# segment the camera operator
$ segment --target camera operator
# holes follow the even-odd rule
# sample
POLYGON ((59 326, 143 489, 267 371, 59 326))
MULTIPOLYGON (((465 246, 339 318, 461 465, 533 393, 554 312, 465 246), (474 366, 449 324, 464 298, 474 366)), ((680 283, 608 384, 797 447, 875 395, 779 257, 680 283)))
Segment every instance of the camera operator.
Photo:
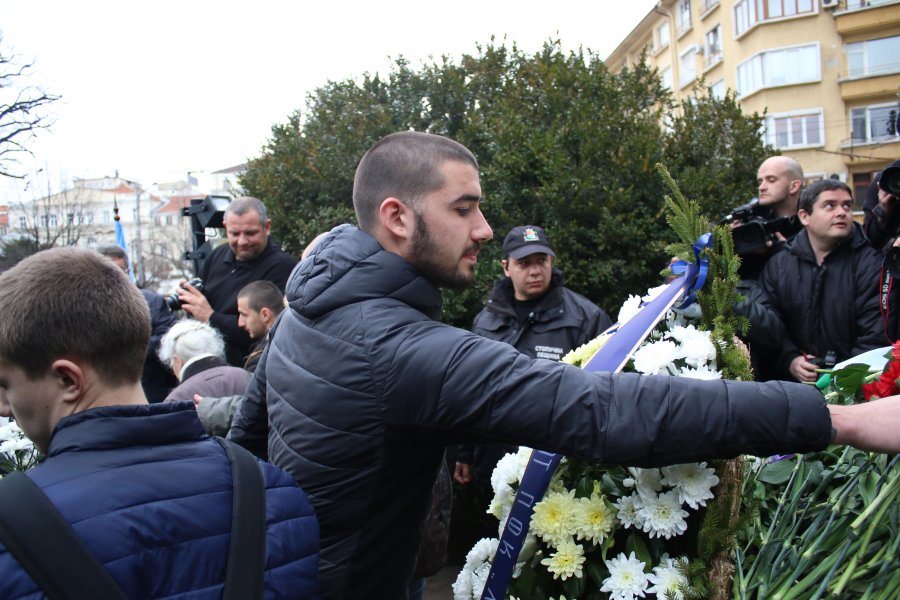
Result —
POLYGON ((826 179, 809 185, 802 194, 798 215, 805 228, 785 245, 785 249, 770 259, 759 279, 786 328, 786 334, 776 354, 775 363, 777 378, 811 383, 817 379, 816 369, 829 366, 862 352, 889 344, 880 310, 879 277, 882 259, 869 245, 860 226, 852 220, 853 199, 850 188, 839 180, 826 179))
POLYGON ((863 229, 871 244, 878 250, 883 250, 886 254, 892 246, 895 239, 900 233, 900 210, 897 206, 900 201, 900 160, 896 160, 888 167, 876 176, 869 187, 863 207, 864 215, 863 229))
POLYGON ((784 156, 775 156, 767 159, 760 165, 757 176, 758 199, 735 209, 723 221, 729 223, 733 231, 737 252, 742 258, 740 274, 743 279, 754 280, 758 278, 770 257, 782 249, 785 242, 799 230, 800 226, 796 219, 797 209, 803 178, 802 166, 795 160, 784 156))
POLYGON ((253 281, 265 280, 270 281, 283 291, 295 262, 290 256, 272 243, 269 235, 272 221, 267 217, 265 205, 258 199, 251 197, 240 197, 230 203, 224 213, 223 222, 228 242, 215 249, 206 261, 199 276, 205 284, 202 291, 186 281, 177 292, 183 309, 195 319, 212 325, 222 333, 226 342, 226 354, 229 365, 242 366, 251 346, 251 338, 238 324, 237 294, 242 288, 253 281))

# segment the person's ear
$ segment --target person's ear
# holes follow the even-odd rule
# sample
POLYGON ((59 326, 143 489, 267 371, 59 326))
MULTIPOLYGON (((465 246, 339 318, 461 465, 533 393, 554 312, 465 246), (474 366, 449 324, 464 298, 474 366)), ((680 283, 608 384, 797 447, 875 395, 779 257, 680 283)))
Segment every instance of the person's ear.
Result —
POLYGON ((800 209, 797 214, 800 221, 803 226, 808 226, 810 219, 810 215, 805 209, 800 209))
POLYGON ((267 219, 265 223, 264 230, 267 237, 270 233, 271 225, 272 223, 271 219, 267 219))
POLYGON ((792 180, 789 185, 789 194, 793 195, 798 193, 802 185, 802 180, 792 180))
POLYGON ((507 259, 502 259, 501 262, 503 272, 506 277, 510 277, 509 270, 509 263, 507 259))
POLYGON ((51 372, 56 381, 59 392, 60 398, 63 402, 72 403, 79 401, 82 397, 87 386, 87 380, 85 371, 79 363, 66 359, 58 359, 51 364, 51 372))
POLYGON ((405 241, 411 239, 414 231, 414 217, 412 209, 396 197, 389 197, 383 201, 379 208, 380 223, 384 230, 399 242, 405 241))
POLYGON ((262 320, 268 329, 274 321, 274 314, 269 308, 265 306, 260 309, 259 313, 262 320))

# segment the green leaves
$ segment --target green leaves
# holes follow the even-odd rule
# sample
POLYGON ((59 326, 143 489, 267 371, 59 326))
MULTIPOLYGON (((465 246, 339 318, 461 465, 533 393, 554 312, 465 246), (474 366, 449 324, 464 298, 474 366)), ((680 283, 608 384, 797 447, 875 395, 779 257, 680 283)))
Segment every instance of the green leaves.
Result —
POLYGON ((751 191, 762 146, 758 135, 759 123, 742 115, 734 99, 698 101, 674 119, 671 133, 660 126, 675 107, 654 70, 642 63, 612 75, 598 55, 589 51, 563 52, 559 42, 550 42, 534 54, 524 54, 513 44, 497 44, 493 39, 457 62, 444 57, 415 67, 401 56, 387 74, 369 74, 325 83, 305 99, 305 107, 272 128, 271 136, 240 181, 248 192, 266 201, 272 215, 274 237, 296 256, 315 235, 342 222, 356 222, 352 206, 352 183, 356 164, 369 146, 389 132, 412 129, 446 135, 468 146, 479 160, 482 174, 483 210, 494 231, 494 241, 483 246, 474 287, 466 292, 445 294, 444 321, 467 327, 485 301, 494 279, 500 276, 500 242, 510 227, 529 223, 543 226, 550 235, 568 286, 613 313, 630 292, 656 286, 659 271, 669 262, 664 247, 674 238, 662 218, 664 187, 653 166, 663 159, 691 198, 698 198, 702 214, 718 216, 722 204, 734 205, 727 190, 739 182, 751 191), (718 176, 704 166, 716 163, 718 176), (715 115, 715 128, 705 120, 715 115))

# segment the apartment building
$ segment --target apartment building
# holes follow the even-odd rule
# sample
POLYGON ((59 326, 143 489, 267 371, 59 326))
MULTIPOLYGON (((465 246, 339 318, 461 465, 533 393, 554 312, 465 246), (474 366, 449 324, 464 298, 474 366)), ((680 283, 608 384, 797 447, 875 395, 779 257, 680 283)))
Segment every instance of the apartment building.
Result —
POLYGON ((678 102, 696 95, 701 78, 717 97, 723 97, 727 89, 734 90, 745 113, 766 113, 763 135, 766 142, 800 162, 809 181, 836 175, 854 187, 857 200, 863 200, 872 176, 900 155, 900 0, 660 0, 605 61, 613 73, 638 62, 644 52, 678 102))
POLYGON ((129 249, 136 277, 142 282, 154 282, 162 279, 185 276, 190 264, 183 260, 183 253, 191 247, 189 221, 181 216, 181 209, 193 197, 203 197, 203 194, 188 195, 186 200, 179 194, 170 199, 170 193, 144 189, 139 184, 116 176, 87 179, 76 178, 71 186, 59 192, 21 202, 11 203, 8 207, 9 234, 30 237, 45 245, 92 247, 116 242, 115 221, 118 216, 129 249))

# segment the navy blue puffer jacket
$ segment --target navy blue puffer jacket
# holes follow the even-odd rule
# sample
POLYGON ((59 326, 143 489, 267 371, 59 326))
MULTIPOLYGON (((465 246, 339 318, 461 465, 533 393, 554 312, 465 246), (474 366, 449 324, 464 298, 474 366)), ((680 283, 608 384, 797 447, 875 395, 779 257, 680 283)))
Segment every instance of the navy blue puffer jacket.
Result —
MULTIPOLYGON (((46 462, 26 473, 42 489, 129 598, 220 599, 229 547, 232 512, 232 479, 230 463, 221 445, 204 433, 191 403, 161 404, 96 408, 62 419, 54 430, 46 462)), ((266 489, 267 512, 265 598, 317 598, 318 525, 306 496, 286 473, 268 464, 261 463, 266 489)), ((6 549, 0 544, 0 597, 4 600, 45 597, 6 549)))

